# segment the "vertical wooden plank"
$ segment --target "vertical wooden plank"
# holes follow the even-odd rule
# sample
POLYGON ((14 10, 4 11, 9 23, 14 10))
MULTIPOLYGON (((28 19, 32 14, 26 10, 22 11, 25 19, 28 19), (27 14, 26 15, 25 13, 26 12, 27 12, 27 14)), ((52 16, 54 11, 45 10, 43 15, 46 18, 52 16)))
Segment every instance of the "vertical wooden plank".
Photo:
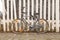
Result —
MULTIPOLYGON (((9 21, 9 0, 7 0, 7 21, 9 21)), ((7 22, 7 31, 9 31, 9 22, 7 22)))
MULTIPOLYGON (((13 19, 13 0, 11 0, 11 22, 13 19)), ((13 25, 11 25, 11 29, 13 32, 13 25)))
POLYGON ((23 8, 24 8, 23 12, 26 12, 26 2, 25 1, 27 0, 23 0, 23 8))
MULTIPOLYGON (((44 0, 44 19, 46 19, 46 0, 44 0)), ((44 31, 46 27, 46 23, 44 21, 44 31)))
POLYGON ((2 4, 3 10, 2 8, 3 12, 2 10, 3 16, 3 31, 5 32, 6 31, 5 20, 5 5, 3 4, 5 4, 4 0, 2 0, 2 4))
POLYGON ((36 0, 36 13, 38 13, 38 0, 36 0))
POLYGON ((15 20, 17 18, 16 11, 16 0, 14 0, 14 14, 15 20))
POLYGON ((19 18, 21 18, 21 0, 19 0, 19 18))
MULTIPOLYGON (((17 19, 16 10, 16 0, 12 0, 14 1, 14 15, 15 19, 17 19)), ((15 23, 15 26, 16 30, 15 28, 16 32, 18 30, 17 25, 17 23, 15 23)))
MULTIPOLYGON (((26 0, 23 0, 23 18, 26 19, 26 0)), ((25 28, 23 25, 23 30, 25 28)))
MULTIPOLYGON (((32 7, 31 13, 34 17, 34 0, 32 0, 32 5, 31 3, 32 7)), ((30 23, 33 25, 33 22, 30 23)), ((33 21, 33 20, 34 19, 30 20, 33 21)))
POLYGON ((54 0, 52 0, 52 32, 54 29, 54 0))
POLYGON ((42 0, 40 0, 40 20, 42 17, 42 0))
MULTIPOLYGON (((23 0, 19 0, 19 18, 21 18, 21 13, 22 15, 21 10, 21 1, 23 0)), ((19 31, 21 29, 21 25, 20 24, 19 31)), ((19 21, 19 23, 20 23, 20 22, 19 21)))
POLYGON ((7 0, 7 20, 9 20, 9 0, 7 0))
POLYGON ((49 32, 50 30, 50 0, 48 0, 48 16, 49 28, 49 32))
POLYGON ((32 11, 31 9, 32 15, 34 15, 34 0, 32 0, 32 5, 31 3, 32 7, 32 11))
MULTIPOLYGON (((27 8, 28 6, 27 11, 28 15, 27 13, 28 17, 28 24, 29 22, 30 18, 29 20, 30 14, 29 16, 30 12, 30 0, 28 0, 27 5, 28 5, 27 8)), ((27 32, 29 30, 29 26, 28 25, 27 32)))
POLYGON ((13 0, 11 0, 11 20, 13 20, 13 0))
POLYGON ((59 32, 59 0, 56 0, 56 32, 59 32))

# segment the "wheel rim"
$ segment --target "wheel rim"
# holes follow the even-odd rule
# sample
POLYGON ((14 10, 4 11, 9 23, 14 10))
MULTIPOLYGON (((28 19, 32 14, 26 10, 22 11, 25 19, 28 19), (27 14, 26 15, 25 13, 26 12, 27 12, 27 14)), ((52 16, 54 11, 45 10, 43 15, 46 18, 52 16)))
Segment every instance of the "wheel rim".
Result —
POLYGON ((41 19, 38 21, 40 25, 42 22, 42 26, 45 22, 45 25, 47 25, 42 27, 44 28, 45 26, 45 31, 43 28, 43 31, 46 32, 47 32, 49 27, 49 22, 48 24, 47 20, 43 19, 41 19))
MULTIPOLYGON (((21 27, 21 28, 19 28, 19 30, 18 31, 23 32, 24 31, 25 23, 23 22, 23 20, 20 19, 15 19, 12 21, 12 25, 14 25, 15 23, 19 23, 19 27, 21 27), (18 21, 18 20, 20 20, 18 21), (19 22, 19 21, 21 21, 19 22)), ((17 32, 13 30, 13 32, 17 32)), ((15 27, 14 28, 15 28, 15 27)))

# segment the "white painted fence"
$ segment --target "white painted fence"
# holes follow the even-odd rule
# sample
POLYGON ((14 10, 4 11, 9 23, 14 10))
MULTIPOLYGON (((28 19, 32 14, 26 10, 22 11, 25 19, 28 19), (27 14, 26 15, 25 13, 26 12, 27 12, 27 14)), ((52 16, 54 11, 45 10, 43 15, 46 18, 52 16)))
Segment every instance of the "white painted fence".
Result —
MULTIPOLYGON (((59 20, 59 14, 60 16, 59 12, 60 14, 59 9, 59 0, 8 0, 7 1, 6 0, 2 0, 3 6, 3 21, 2 19, 4 26, 3 24, 3 28, 4 30, 2 31, 6 31, 6 29, 7 28, 7 32, 8 30, 9 32, 9 26, 8 26, 10 24, 8 22, 13 20, 14 19, 12 18, 17 19, 17 17, 21 18, 24 11, 25 14, 23 15, 28 16, 27 19, 28 21, 29 19, 30 21, 33 20, 33 19, 30 20, 30 18, 30 16, 29 18, 30 14, 35 15, 33 14, 38 14, 39 13, 38 17, 39 15, 39 18, 43 18, 47 20, 49 23, 49 30, 50 32, 51 25, 52 23, 52 29, 53 31, 55 26, 56 28, 56 32, 59 32, 60 23, 59 25, 60 21, 59 20), (5 19, 5 14, 7 14, 7 19, 5 19), (6 24, 5 25, 6 21, 8 25, 7 24, 7 27, 6 27, 6 24), (11 16, 11 19, 9 19, 9 15, 10 17, 11 16), (17 6, 18 5, 19 5, 18 8, 16 8, 17 6), (6 4, 5 6, 5 2, 4 1, 6 1, 6 4), (9 6, 11 6, 10 8, 9 10, 9 6), (18 9, 18 13, 17 13, 17 9, 18 9), (54 16, 56 19, 55 21, 54 16), (19 2, 17 3, 16 1, 17 1, 19 2), (57 22, 56 23, 56 24, 53 23, 57 22), (14 18, 13 16, 14 14, 14 18), (10 3, 9 4, 9 2, 10 2, 10 3), (18 14, 18 17, 17 15, 18 14), (56 15, 57 16, 55 16, 55 15, 56 15), (52 17, 51 18, 51 16, 52 16, 52 17), (52 20, 51 21, 51 19, 52 19, 52 20), (11 14, 11 15, 10 15, 10 14, 11 14)), ((16 28, 16 32, 18 30, 17 23, 15 24, 16 28)), ((13 29, 13 25, 12 28, 10 29, 13 29)), ((26 17, 25 16, 25 18, 26 18, 26 17)), ((45 26, 46 26, 46 25, 45 24, 45 26)))

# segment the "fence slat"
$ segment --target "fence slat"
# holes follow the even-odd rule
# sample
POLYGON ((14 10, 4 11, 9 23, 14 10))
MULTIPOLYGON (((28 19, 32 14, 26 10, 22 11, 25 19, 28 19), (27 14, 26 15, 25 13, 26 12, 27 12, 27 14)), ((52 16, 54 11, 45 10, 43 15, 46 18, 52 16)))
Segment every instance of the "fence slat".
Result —
MULTIPOLYGON (((44 19, 46 19, 46 0, 44 0, 44 19)), ((44 25, 44 29, 45 31, 46 24, 45 22, 44 25)))
POLYGON ((13 20, 13 0, 11 0, 11 20, 13 20))
MULTIPOLYGON (((13 19, 13 0, 11 0, 11 22, 13 19)), ((13 26, 12 24, 11 29, 13 32, 13 26)))
MULTIPOLYGON (((31 14, 34 15, 34 0, 32 0, 32 5, 31 3, 32 7, 31 14)), ((32 18, 32 20, 33 20, 33 19, 32 18)), ((32 23, 33 25, 33 22, 32 23)))
MULTIPOLYGON (((21 1, 23 0, 19 0, 19 18, 21 18, 21 13, 22 15, 21 10, 21 1)), ((19 31, 21 29, 21 25, 20 24, 19 31)), ((20 22, 19 21, 19 23, 20 23, 20 22)))
POLYGON ((38 13, 38 0, 36 0, 36 13, 38 13))
POLYGON ((52 32, 54 29, 54 0, 52 0, 52 32))
MULTIPOLYGON (((24 6, 23 11, 23 18, 26 19, 26 0, 23 0, 23 8, 24 6)), ((23 28, 24 30, 24 27, 23 28)))
POLYGON ((49 32, 50 30, 50 1, 52 0, 48 0, 48 15, 49 27, 49 32))
MULTIPOLYGON (((16 20, 17 18, 17 16, 16 13, 17 15, 16 10, 16 0, 14 0, 14 16, 16 20)), ((15 23, 15 26, 16 30, 15 28, 16 32, 18 30, 17 25, 17 23, 15 23)))
POLYGON ((26 12, 26 2, 25 1, 27 0, 23 0, 23 8, 24 6, 23 12, 26 12))
POLYGON ((42 18, 42 0, 40 0, 40 18, 42 18))
MULTIPOLYGON (((9 20, 9 0, 7 0, 7 20, 9 20)), ((9 25, 8 27, 9 23, 7 21, 7 31, 9 31, 9 25)))
POLYGON ((59 0, 56 0, 56 32, 59 32, 59 0))
POLYGON ((19 18, 21 18, 21 0, 19 0, 19 18))
MULTIPOLYGON (((29 18, 30 14, 29 16, 30 12, 30 0, 28 0, 27 4, 28 6, 27 11, 28 15, 27 13, 28 17, 28 21, 31 20, 29 18)), ((29 25, 27 29, 28 31, 29 29, 29 25)), ((29 23, 30 22, 28 22, 28 23, 29 23)))
POLYGON ((17 18, 16 11, 16 0, 14 0, 14 14, 15 20, 17 18))
POLYGON ((3 4, 5 4, 4 0, 2 0, 2 5, 3 3, 2 8, 3 6, 3 12, 2 10, 3 14, 3 31, 5 32, 6 31, 5 20, 5 5, 3 4))
POLYGON ((31 9, 32 15, 34 15, 34 0, 32 0, 32 5, 31 3, 32 7, 32 11, 31 9))

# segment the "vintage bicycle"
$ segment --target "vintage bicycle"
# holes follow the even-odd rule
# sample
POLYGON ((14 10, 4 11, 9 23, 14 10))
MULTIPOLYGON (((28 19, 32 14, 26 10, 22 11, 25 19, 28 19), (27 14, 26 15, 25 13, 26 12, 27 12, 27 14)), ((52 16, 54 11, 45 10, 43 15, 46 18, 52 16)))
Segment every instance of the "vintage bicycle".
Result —
MULTIPOLYGON (((21 18, 17 19, 16 19, 12 21, 12 25, 13 24, 17 22, 17 24, 20 20, 19 26, 21 27, 20 32, 26 32, 31 31, 29 32, 34 31, 35 31, 39 33, 40 32, 40 28, 44 28, 45 27, 45 28, 44 32, 47 32, 48 30, 49 25, 47 21, 48 20, 42 19, 40 19, 34 20, 33 25, 31 25, 31 21, 29 24, 26 20, 27 19, 21 18), (46 25, 46 26, 44 26, 44 21, 46 25), (30 30, 27 30, 28 29, 30 30)), ((37 17, 31 16, 35 18, 37 17)), ((17 31, 12 31, 15 32, 17 31)))

